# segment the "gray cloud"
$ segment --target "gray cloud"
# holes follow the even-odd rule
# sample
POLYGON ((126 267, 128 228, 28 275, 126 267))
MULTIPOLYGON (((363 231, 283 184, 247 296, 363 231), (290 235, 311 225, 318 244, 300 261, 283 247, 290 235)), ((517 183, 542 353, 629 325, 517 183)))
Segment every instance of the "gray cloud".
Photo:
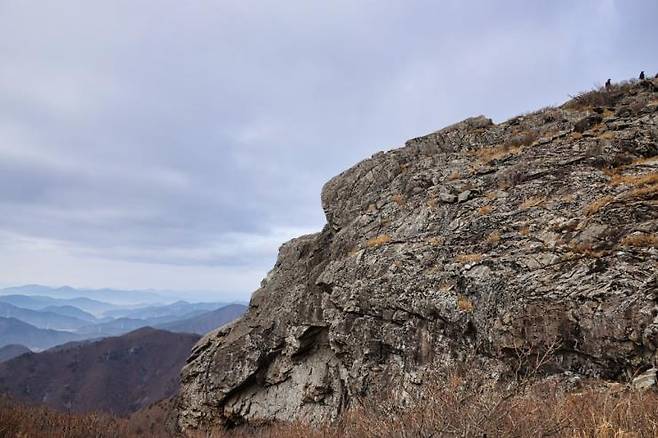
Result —
POLYGON ((172 0, 76 1, 0 0, 0 236, 5 236, 0 251, 1 283, 38 282, 97 286, 211 289, 248 295, 272 263, 279 243, 297 234, 320 229, 324 220, 319 202, 319 190, 326 180, 366 156, 471 115, 484 113, 497 120, 564 100, 568 95, 610 78, 624 79, 658 67, 650 64, 658 51, 657 4, 651 1, 526 2, 398 1, 217 1, 177 2, 172 0), (39 264, 25 263, 37 251, 39 264))

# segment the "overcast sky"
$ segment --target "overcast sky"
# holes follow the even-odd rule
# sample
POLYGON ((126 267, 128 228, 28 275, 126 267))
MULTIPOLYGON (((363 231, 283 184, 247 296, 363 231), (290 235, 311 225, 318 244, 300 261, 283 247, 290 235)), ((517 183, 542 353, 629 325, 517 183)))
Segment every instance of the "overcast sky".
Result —
POLYGON ((321 230, 324 220, 319 199, 323 182, 369 155, 472 115, 485 114, 497 121, 567 99, 568 95, 604 82, 608 77, 619 80, 658 70, 658 3, 654 1, 561 1, 263 0, 259 1, 151 0, 0 0, 0 286, 33 283, 95 287, 140 288, 214 291, 217 298, 247 298, 274 263, 278 246, 293 236, 321 230))

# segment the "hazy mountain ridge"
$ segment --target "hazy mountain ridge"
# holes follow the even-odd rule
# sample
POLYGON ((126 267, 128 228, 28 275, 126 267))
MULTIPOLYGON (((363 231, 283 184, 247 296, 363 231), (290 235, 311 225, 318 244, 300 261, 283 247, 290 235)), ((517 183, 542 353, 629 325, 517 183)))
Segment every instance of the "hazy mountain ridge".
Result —
POLYGON ((192 333, 203 335, 236 319, 242 316, 247 309, 247 306, 240 304, 231 304, 215 310, 197 315, 193 317, 171 322, 165 324, 157 325, 156 328, 175 332, 192 333))
POLYGON ((0 302, 0 317, 9 318, 13 317, 27 323, 39 328, 58 330, 75 330, 80 328, 89 324, 89 321, 70 316, 66 316, 56 313, 44 310, 39 311, 21 308, 8 303, 0 302))
POLYGON ((217 302, 209 303, 198 302, 193 303, 181 300, 170 304, 154 306, 142 306, 135 308, 109 310, 103 313, 103 316, 118 318, 120 317, 140 319, 152 319, 162 317, 169 317, 173 315, 190 315, 194 312, 202 311, 201 312, 214 310, 227 305, 227 303, 217 302))
POLYGON ((33 350, 42 350, 64 343, 77 340, 81 340, 83 337, 75 333, 39 328, 15 318, 6 318, 0 317, 0 346, 12 344, 21 344, 33 350))
MULTIPOLYGON (((224 302, 201 302, 197 303, 180 300, 165 304, 145 304, 119 305, 84 297, 70 297, 66 298, 41 295, 20 295, 13 292, 29 290, 39 294, 56 292, 60 295, 73 294, 81 291, 71 288, 61 288, 57 289, 40 286, 26 286, 2 290, 13 294, 0 295, 0 317, 12 318, 27 324, 6 323, 4 331, 0 333, 0 346, 8 344, 25 344, 34 349, 40 350, 52 347, 59 343, 111 336, 117 336, 144 327, 154 327, 182 320, 188 320, 225 306, 224 302), (36 329, 50 329, 43 339, 39 340, 36 329)), ((213 323, 213 316, 206 316, 202 327, 210 327, 213 323)), ((216 317, 217 324, 226 323, 226 318, 216 317)), ((190 321, 186 322, 189 332, 199 332, 199 328, 189 329, 190 321)), ((98 289, 105 292, 109 289, 98 289)))
POLYGON ((40 309, 43 311, 55 313, 60 315, 72 317, 85 321, 94 322, 98 319, 92 314, 72 305, 51 305, 40 309))
POLYGON ((95 300, 83 297, 65 299, 61 298, 56 298, 40 295, 26 295, 14 294, 4 295, 0 294, 0 302, 8 303, 23 308, 34 310, 41 310, 51 306, 72 306, 91 314, 95 315, 99 315, 108 310, 117 309, 116 305, 95 300))
POLYGON ((76 299, 82 297, 98 301, 102 301, 116 305, 132 305, 150 303, 161 303, 174 300, 153 292, 136 290, 134 291, 111 289, 107 288, 101 289, 78 289, 67 286, 59 287, 52 287, 40 285, 24 285, 0 289, 0 295, 29 295, 46 296, 61 299, 76 299))
POLYGON ((192 334, 178 334, 150 328, 143 328, 122 336, 106 338, 98 341, 72 345, 62 348, 21 356, 0 364, 0 391, 27 402, 40 403, 62 410, 71 410, 75 412, 86 412, 98 410, 123 415, 128 414, 156 401, 173 395, 178 387, 180 369, 188 356, 190 349, 200 336, 192 334))

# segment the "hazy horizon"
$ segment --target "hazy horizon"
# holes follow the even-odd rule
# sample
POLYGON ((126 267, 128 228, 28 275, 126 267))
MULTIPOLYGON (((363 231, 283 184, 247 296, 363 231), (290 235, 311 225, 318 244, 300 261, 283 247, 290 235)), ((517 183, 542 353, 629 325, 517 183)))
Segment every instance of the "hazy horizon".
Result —
MULTIPOLYGON (((55 291, 59 289, 71 288, 77 291, 102 291, 107 290, 124 292, 129 293, 150 293, 158 296, 162 298, 167 302, 180 300, 198 302, 206 301, 211 302, 224 302, 247 303, 248 301, 243 294, 236 292, 224 292, 208 290, 171 290, 147 288, 148 289, 122 289, 101 287, 73 286, 65 284, 59 285, 35 284, 7 284, 0 282, 0 295, 5 295, 5 292, 9 290, 33 287, 47 287, 55 291)), ((28 295, 44 295, 49 296, 48 292, 41 293, 37 292, 28 295)), ((10 291, 14 294, 21 295, 25 293, 19 291, 10 291)), ((80 297, 84 297, 84 294, 79 294, 80 297)))
POLYGON ((246 301, 275 262, 278 246, 292 237, 321 230, 324 221, 319 190, 328 179, 378 151, 402 145, 404 141, 480 113, 497 121, 567 100, 567 96, 606 82, 635 78, 641 70, 656 74, 658 3, 650 1, 523 2, 393 1, 383 4, 368 0, 321 3, 296 1, 251 3, 239 1, 181 3, 170 1, 0 1, 0 233, 0 285, 39 284, 97 288, 214 291, 217 295, 246 301))

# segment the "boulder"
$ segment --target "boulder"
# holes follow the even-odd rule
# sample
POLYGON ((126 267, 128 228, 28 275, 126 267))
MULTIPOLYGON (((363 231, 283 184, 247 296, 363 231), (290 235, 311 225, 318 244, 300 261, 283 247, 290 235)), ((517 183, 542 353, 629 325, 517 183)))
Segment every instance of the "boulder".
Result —
POLYGON ((281 247, 276 264, 251 299, 249 309, 242 319, 201 339, 182 372, 182 386, 178 401, 178 424, 183 430, 253 422, 300 419, 311 423, 332 420, 362 399, 384 393, 403 396, 410 385, 423 385, 425 373, 466 364, 497 382, 533 374, 572 373, 580 376, 615 380, 655 366, 658 329, 658 251, 655 246, 658 229, 657 180, 658 162, 635 153, 654 141, 651 132, 658 122, 658 114, 623 113, 616 110, 650 97, 648 89, 634 84, 615 100, 617 137, 628 135, 628 142, 606 142, 603 149, 594 147, 601 141, 595 136, 572 136, 572 126, 579 132, 601 122, 601 115, 588 115, 589 109, 568 105, 538 112, 495 125, 482 116, 409 141, 401 148, 379 153, 336 176, 324 186, 321 197, 327 223, 321 232, 294 239, 281 247), (614 181, 593 155, 592 151, 609 156, 624 152, 635 160, 623 169, 624 180, 614 181), (509 148, 509 140, 525 132, 537 133, 539 140, 521 147, 509 148), (509 179, 513 171, 522 172, 522 177, 509 179))

